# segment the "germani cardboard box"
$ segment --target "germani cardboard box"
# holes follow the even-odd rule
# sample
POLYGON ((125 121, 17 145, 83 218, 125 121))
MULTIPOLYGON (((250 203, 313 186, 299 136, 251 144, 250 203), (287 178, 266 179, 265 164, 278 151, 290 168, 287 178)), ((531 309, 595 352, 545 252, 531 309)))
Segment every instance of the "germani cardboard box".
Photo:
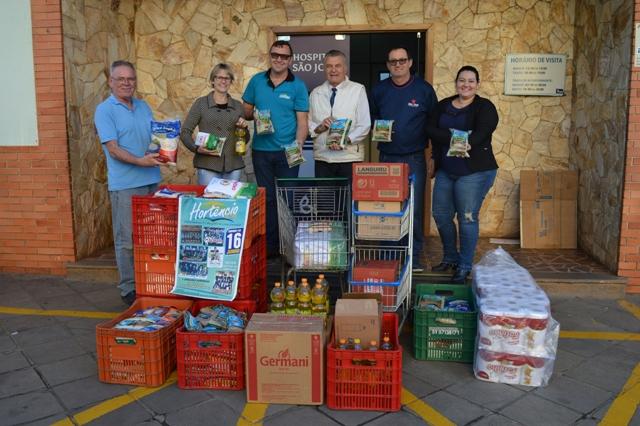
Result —
MULTIPOLYGON (((314 405, 322 405, 324 398, 325 344, 328 333, 324 317, 315 316, 279 315, 255 313, 245 329, 245 342, 247 402, 314 405)), ((330 323, 330 317, 326 323, 330 323)))
POLYGON ((380 344, 380 336, 382 324, 382 312, 381 295, 377 294, 360 294, 348 293, 336 301, 334 316, 334 326, 336 342, 343 338, 360 338, 363 349, 367 349, 371 340, 375 340, 380 344))
POLYGON ((520 235, 522 248, 577 248, 577 206, 578 176, 577 172, 568 170, 541 171, 533 170, 522 170, 520 178, 520 235))
POLYGON ((362 201, 403 201, 408 197, 409 191, 408 179, 409 173, 409 168, 407 164, 403 163, 354 163, 352 170, 353 175, 352 190, 352 196, 353 200, 362 201))

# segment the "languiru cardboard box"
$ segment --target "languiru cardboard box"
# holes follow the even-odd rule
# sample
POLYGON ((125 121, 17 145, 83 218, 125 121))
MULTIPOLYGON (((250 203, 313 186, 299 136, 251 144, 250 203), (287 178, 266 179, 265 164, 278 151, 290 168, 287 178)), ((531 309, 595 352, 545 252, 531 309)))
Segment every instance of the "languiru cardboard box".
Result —
POLYGON ((380 343, 380 336, 382 324, 382 312, 381 295, 377 294, 351 294, 347 293, 340 299, 336 301, 334 316, 334 326, 336 342, 343 338, 359 338, 364 349, 368 349, 370 340, 375 340, 380 343))
POLYGON ((522 248, 577 248, 577 206, 578 176, 577 172, 568 170, 541 171, 531 170, 522 170, 520 180, 520 235, 522 248))
POLYGON ((409 187, 408 183, 409 169, 408 165, 404 163, 354 163, 352 170, 353 175, 352 190, 352 199, 358 201, 397 201, 401 202, 407 198, 409 193, 409 187))
POLYGON ((252 316, 245 330, 245 341, 247 402, 317 405, 323 405, 325 360, 324 345, 328 334, 324 317, 263 314, 257 313, 252 316))

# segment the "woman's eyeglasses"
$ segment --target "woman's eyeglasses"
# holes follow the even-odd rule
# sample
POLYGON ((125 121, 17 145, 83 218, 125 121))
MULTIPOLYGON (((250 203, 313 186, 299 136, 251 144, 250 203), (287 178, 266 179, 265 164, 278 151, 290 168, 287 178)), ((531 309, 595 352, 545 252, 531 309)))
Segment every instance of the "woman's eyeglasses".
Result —
POLYGON ((400 59, 395 59, 387 60, 387 63, 393 66, 402 65, 406 64, 408 62, 408 58, 402 58, 400 59))
POLYGON ((231 77, 225 76, 216 76, 215 75, 214 80, 218 81, 222 81, 226 82, 231 81, 231 77))

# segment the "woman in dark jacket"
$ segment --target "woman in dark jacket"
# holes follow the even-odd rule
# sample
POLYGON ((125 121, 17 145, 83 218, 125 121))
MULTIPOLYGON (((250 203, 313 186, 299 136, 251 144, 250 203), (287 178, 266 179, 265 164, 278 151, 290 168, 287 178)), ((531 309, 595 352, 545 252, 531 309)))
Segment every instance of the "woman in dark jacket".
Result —
POLYGON ((478 215, 484 199, 495 179, 498 167, 491 146, 492 134, 496 128, 499 120, 496 108, 492 102, 476 94, 480 82, 478 70, 471 66, 464 66, 458 71, 455 83, 457 94, 439 102, 435 112, 430 119, 428 130, 433 146, 433 157, 435 165, 435 183, 433 193, 433 214, 442 242, 444 255, 441 263, 431 269, 437 272, 453 272, 451 283, 464 283, 471 270, 479 233, 478 215), (463 140, 468 136, 468 144, 461 143, 462 148, 451 150, 450 146, 453 130, 464 131, 455 133, 463 140), (453 221, 457 215, 458 229, 453 221))

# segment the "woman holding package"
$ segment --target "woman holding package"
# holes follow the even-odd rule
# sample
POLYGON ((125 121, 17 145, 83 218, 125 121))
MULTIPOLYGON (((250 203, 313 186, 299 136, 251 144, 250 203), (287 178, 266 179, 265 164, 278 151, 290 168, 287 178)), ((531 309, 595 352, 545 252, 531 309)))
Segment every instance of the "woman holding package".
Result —
POLYGON ((471 270, 479 233, 478 217, 484 199, 494 182, 498 167, 491 146, 492 135, 496 128, 499 120, 496 108, 490 100, 477 95, 480 79, 477 69, 467 65, 458 70, 455 82, 456 95, 446 98, 439 102, 435 112, 430 118, 428 131, 433 147, 432 155, 435 165, 435 183, 433 191, 433 214, 441 239, 444 255, 441 263, 431 269, 437 272, 449 272, 453 274, 450 282, 460 284, 464 283, 471 270), (458 230, 453 219, 457 216, 458 230))
POLYGON ((240 180, 242 171, 245 166, 242 156, 244 152, 248 138, 247 124, 243 117, 243 106, 241 102, 231 97, 228 92, 235 77, 229 64, 219 63, 211 71, 209 79, 213 89, 210 93, 197 99, 192 106, 182 127, 180 137, 184 145, 195 154, 193 164, 197 171, 198 185, 206 185, 214 178, 240 180), (199 133, 194 141, 193 133, 197 125, 199 133))

